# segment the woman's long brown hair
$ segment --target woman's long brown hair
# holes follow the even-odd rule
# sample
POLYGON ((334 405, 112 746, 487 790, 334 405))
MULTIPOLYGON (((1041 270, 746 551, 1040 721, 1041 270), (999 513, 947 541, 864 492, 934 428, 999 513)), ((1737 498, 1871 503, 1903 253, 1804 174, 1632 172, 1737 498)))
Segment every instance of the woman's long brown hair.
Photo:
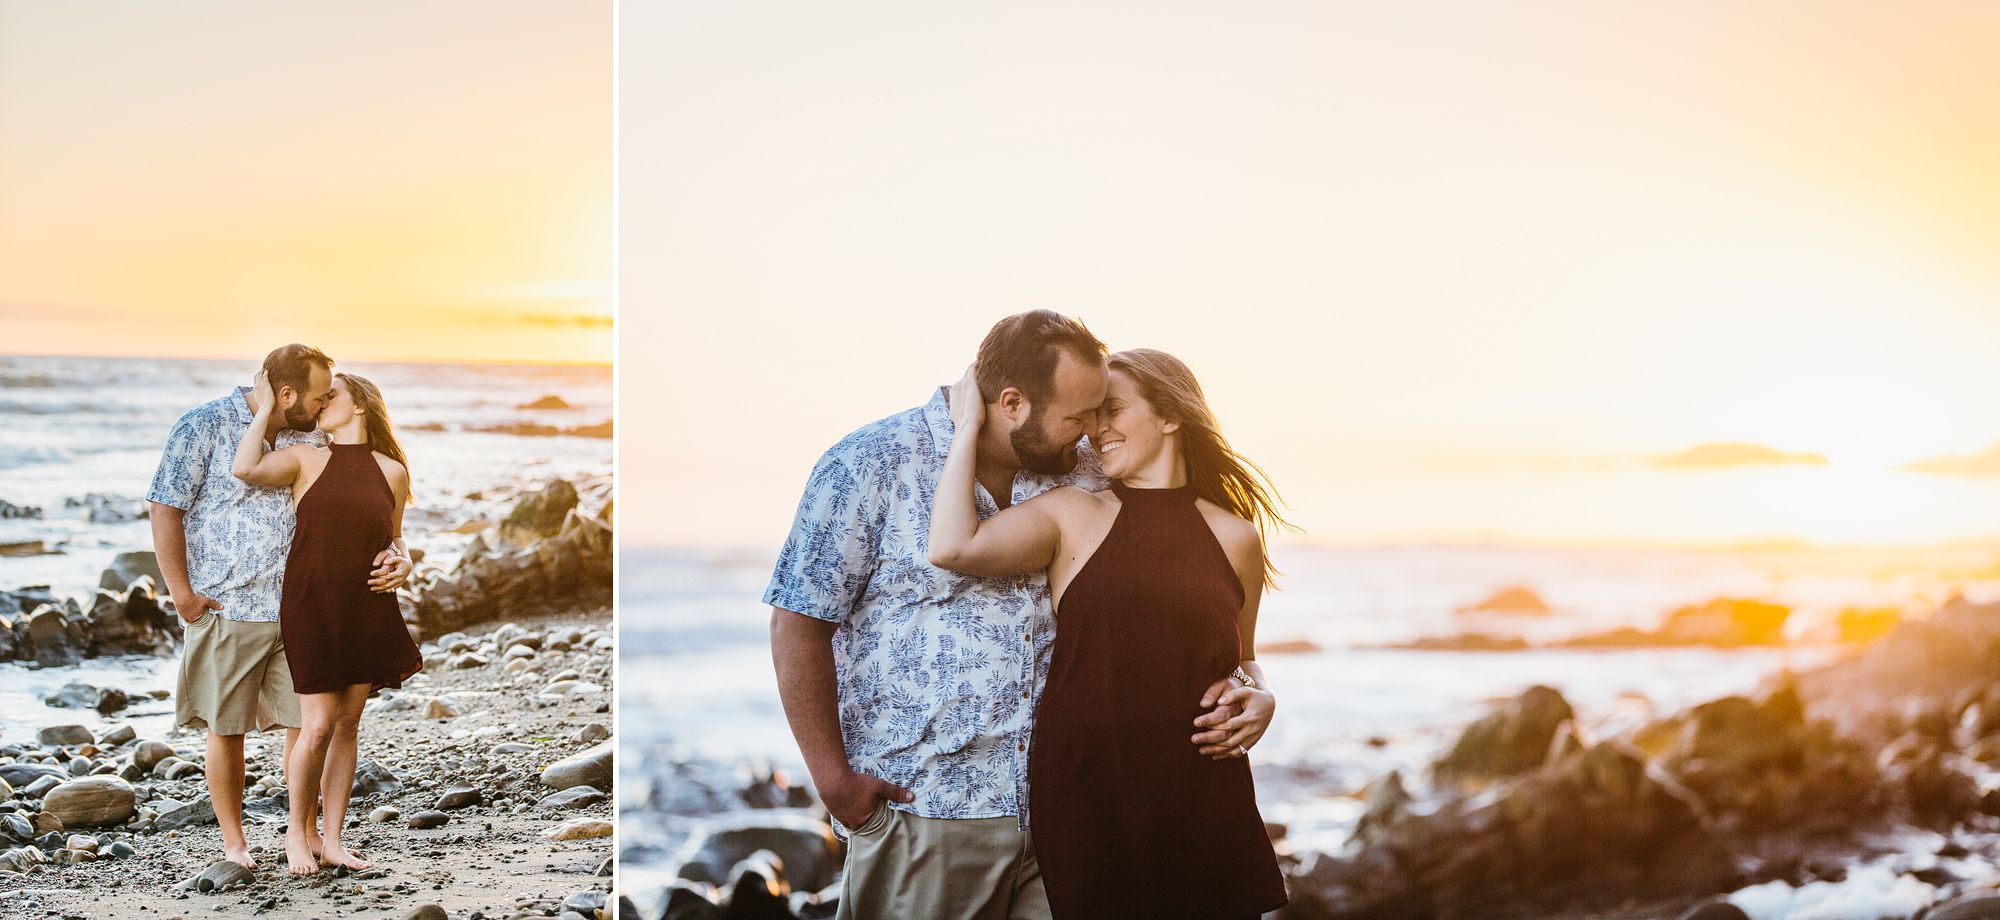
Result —
POLYGON ((379 388, 367 379, 353 374, 341 373, 336 375, 348 385, 350 396, 364 415, 364 426, 367 442, 373 450, 392 458, 408 470, 409 464, 396 436, 379 388))
MULTIPOLYGON (((1126 373, 1138 386, 1141 396, 1163 420, 1180 423, 1177 433, 1188 484, 1199 498, 1205 499, 1255 524, 1266 545, 1273 526, 1303 532, 1286 521, 1278 509, 1282 502, 1265 471, 1232 449, 1226 440, 1191 369, 1178 358, 1158 350, 1141 348, 1117 352, 1108 357, 1110 370, 1126 373)), ((1264 555, 1265 585, 1274 586, 1278 570, 1271 564, 1268 548, 1264 555)))

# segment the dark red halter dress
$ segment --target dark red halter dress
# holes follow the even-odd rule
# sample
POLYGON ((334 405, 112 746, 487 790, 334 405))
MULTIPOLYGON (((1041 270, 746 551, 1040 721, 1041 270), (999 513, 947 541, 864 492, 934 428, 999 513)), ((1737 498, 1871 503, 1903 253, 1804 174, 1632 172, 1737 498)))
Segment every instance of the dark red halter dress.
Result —
POLYGON ((367 584, 377 554, 392 543, 395 497, 369 445, 332 444, 327 467, 308 489, 297 510, 295 532, 287 560, 281 596, 280 620, 285 652, 297 694, 336 692, 354 684, 395 687, 422 668, 422 657, 405 626, 395 592, 373 593, 367 584))
POLYGON ((1201 696, 1212 683, 1230 674, 1241 659, 1237 620, 1244 598, 1242 582, 1201 514, 1192 489, 1135 489, 1112 483, 1123 505, 1105 539, 1067 588, 1060 602, 1050 674, 1037 709, 1030 758, 1030 802, 1033 843, 1055 920, 1244 920, 1278 908, 1288 901, 1283 879, 1255 801, 1250 767, 1246 759, 1211 760, 1190 741, 1201 696))

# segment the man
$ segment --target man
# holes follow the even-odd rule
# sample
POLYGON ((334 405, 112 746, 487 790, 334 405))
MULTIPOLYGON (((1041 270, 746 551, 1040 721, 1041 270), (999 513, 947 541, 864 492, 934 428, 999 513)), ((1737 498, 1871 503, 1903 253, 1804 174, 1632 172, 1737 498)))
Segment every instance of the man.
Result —
MULTIPOLYGON (((278 624, 284 564, 294 529, 291 491, 252 486, 229 473, 236 449, 256 412, 250 387, 238 387, 234 393, 191 410, 174 426, 148 495, 156 555, 177 615, 186 623, 186 639, 176 687, 176 724, 199 726, 207 731, 206 779, 229 861, 255 868, 241 822, 245 779, 244 733, 284 726, 286 754, 297 740, 301 720, 278 624)), ((315 348, 292 343, 269 353, 263 366, 276 394, 278 410, 264 433, 266 451, 315 438, 316 419, 332 397, 332 360, 315 348)), ((376 591, 392 591, 403 583, 414 565, 391 548, 378 555, 369 585, 376 591)))
MULTIPOLYGON (((850 835, 839 918, 942 918, 973 920, 1048 918, 1048 908, 1028 831, 1027 765, 1034 707, 1048 670, 1055 623, 1045 574, 989 579, 958 575, 928 565, 927 543, 930 503, 953 436, 979 437, 975 498, 981 518, 1058 486, 1106 487, 1094 454, 1078 442, 1106 392, 1106 348, 1080 322, 1043 309, 1012 316, 995 325, 980 346, 974 371, 989 408, 978 432, 954 432, 944 386, 925 405, 862 427, 831 448, 815 466, 764 601, 773 606, 772 642, 781 700, 817 790, 835 821, 850 835)), ((1205 727, 1234 715, 1227 710, 1203 716, 1205 727)))

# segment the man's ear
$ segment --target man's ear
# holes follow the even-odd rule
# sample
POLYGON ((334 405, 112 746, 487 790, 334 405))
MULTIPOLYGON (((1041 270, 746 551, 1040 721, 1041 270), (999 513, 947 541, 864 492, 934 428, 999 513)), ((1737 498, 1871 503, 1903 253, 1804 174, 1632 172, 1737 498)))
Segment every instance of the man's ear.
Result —
POLYGON ((1024 394, 1016 388, 1008 387, 1002 391, 997 402, 1002 413, 1010 420, 1018 424, 1024 421, 1032 408, 1024 394))
POLYGON ((291 386, 287 385, 279 388, 276 393, 278 408, 289 409, 298 402, 298 393, 291 386))

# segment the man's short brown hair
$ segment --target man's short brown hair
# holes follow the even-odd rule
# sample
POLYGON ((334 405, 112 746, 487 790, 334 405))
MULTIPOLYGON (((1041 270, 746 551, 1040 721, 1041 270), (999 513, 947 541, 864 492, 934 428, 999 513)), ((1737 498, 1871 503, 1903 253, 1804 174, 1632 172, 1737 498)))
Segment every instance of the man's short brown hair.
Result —
POLYGON ((1083 362, 1103 361, 1108 349, 1080 321, 1046 309, 1038 309, 1010 316, 996 323, 982 342, 975 363, 975 376, 983 400, 990 403, 1008 386, 1019 390, 1038 410, 1052 394, 1055 370, 1062 352, 1067 351, 1083 362))
POLYGON ((330 372, 334 364, 333 360, 317 348, 301 344, 294 343, 285 345, 269 353, 263 363, 263 370, 270 384, 274 395, 284 387, 290 386, 298 396, 304 397, 310 381, 311 368, 316 365, 330 372))

